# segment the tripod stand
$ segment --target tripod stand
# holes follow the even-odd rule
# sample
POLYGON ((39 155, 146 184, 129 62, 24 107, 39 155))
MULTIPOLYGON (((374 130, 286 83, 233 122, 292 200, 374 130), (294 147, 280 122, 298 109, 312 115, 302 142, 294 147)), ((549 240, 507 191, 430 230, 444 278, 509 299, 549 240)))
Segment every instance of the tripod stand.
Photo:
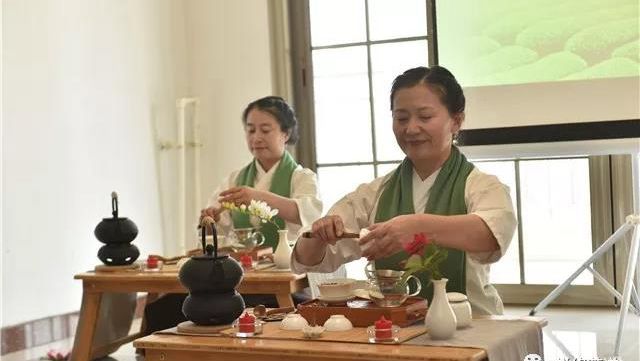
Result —
POLYGON ((623 330, 627 313, 629 309, 637 313, 640 308, 640 302, 638 292, 634 285, 633 280, 636 269, 638 258, 640 242, 640 233, 637 228, 640 228, 640 215, 630 215, 625 218, 625 223, 612 234, 570 277, 552 291, 529 313, 533 316, 537 312, 543 309, 564 291, 571 283, 576 278, 585 270, 587 270, 592 273, 595 279, 602 283, 605 288, 621 302, 620 313, 615 346, 614 351, 614 355, 619 355, 623 330), (633 228, 633 235, 630 249, 624 286, 624 290, 622 295, 607 281, 597 272, 590 265, 626 235, 625 234, 633 228), (630 302, 632 294, 635 302, 635 308, 630 302))

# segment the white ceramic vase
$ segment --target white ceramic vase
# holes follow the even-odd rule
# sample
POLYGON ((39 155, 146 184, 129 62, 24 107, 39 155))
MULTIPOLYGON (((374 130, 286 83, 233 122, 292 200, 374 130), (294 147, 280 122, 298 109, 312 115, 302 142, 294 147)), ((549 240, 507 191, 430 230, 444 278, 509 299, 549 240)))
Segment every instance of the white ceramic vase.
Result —
POLYGON ((432 339, 440 340, 449 339, 454 333, 456 329, 457 323, 455 314, 448 301, 446 293, 446 284, 448 280, 444 278, 439 280, 432 280, 434 288, 433 300, 429 306, 425 319, 425 326, 427 327, 427 331, 432 339))
POLYGON ((290 269, 290 260, 292 249, 289 244, 287 238, 288 231, 286 230, 278 230, 278 234, 279 238, 278 244, 274 253, 274 261, 276 268, 281 269, 290 269))

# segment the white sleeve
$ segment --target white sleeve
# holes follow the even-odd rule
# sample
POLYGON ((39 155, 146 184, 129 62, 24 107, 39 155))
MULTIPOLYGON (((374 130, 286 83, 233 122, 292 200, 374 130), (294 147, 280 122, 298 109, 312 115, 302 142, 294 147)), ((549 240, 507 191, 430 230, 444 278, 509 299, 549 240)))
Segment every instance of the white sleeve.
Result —
MULTIPOLYGON (((220 203, 218 202, 219 194, 235 185, 235 180, 239 172, 240 171, 234 171, 228 176, 223 179, 211 194, 208 199, 206 207, 220 207, 220 203)), ((229 234, 232 228, 232 220, 230 216, 229 212, 222 212, 220 215, 220 220, 217 224, 217 229, 225 235, 229 234)))
MULTIPOLYGON (((344 224, 346 232, 353 232, 358 233, 361 229, 370 226, 370 215, 374 208, 378 195, 378 191, 382 182, 382 178, 379 178, 370 183, 361 185, 353 192, 348 194, 331 207, 327 215, 336 215, 340 216, 344 224)), ((295 273, 316 272, 332 272, 339 268, 341 265, 361 258, 361 250, 358 241, 353 239, 343 239, 337 241, 336 245, 329 245, 326 250, 323 260, 318 264, 313 266, 307 266, 299 263, 295 256, 296 252, 292 252, 291 264, 292 269, 295 273)), ((308 231, 312 226, 306 226, 302 231, 308 231)))
POLYGON ((467 206, 468 214, 474 214, 480 217, 490 229, 497 241, 499 249, 495 251, 483 252, 468 252, 469 256, 474 260, 480 263, 493 263, 497 261, 505 254, 513 236, 517 225, 517 221, 514 210, 508 187, 500 182, 497 177, 483 173, 475 167, 467 179, 465 193, 465 199, 467 206))
POLYGON ((301 227, 305 227, 310 225, 322 215, 323 204, 320 198, 316 176, 314 172, 306 168, 299 167, 299 168, 295 170, 292 176, 290 198, 296 203, 301 221, 301 227))

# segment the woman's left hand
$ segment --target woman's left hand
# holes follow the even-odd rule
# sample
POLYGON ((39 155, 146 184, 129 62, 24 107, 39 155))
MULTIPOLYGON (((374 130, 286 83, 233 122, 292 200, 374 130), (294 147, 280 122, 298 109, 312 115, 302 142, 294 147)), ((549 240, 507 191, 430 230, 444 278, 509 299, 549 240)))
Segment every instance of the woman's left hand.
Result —
POLYGON ((252 199, 258 200, 258 191, 253 188, 246 186, 239 186, 230 188, 220 193, 219 202, 229 202, 234 203, 237 205, 246 204, 244 205, 249 205, 252 199))
POLYGON ((363 248, 362 256, 370 260, 375 260, 389 256, 403 250, 403 245, 411 241, 414 233, 414 222, 412 221, 413 215, 400 215, 387 221, 371 225, 368 229, 370 232, 360 239, 359 243, 363 248))

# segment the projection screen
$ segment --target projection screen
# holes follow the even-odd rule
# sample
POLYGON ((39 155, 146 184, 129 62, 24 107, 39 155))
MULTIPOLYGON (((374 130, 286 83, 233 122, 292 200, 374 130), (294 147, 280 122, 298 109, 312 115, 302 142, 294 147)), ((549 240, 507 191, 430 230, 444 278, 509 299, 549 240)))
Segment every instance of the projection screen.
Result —
POLYGON ((463 85, 467 99, 467 114, 465 128, 470 129, 640 119, 640 58, 638 0, 437 0, 436 5, 438 53, 439 64, 449 68, 463 85))

